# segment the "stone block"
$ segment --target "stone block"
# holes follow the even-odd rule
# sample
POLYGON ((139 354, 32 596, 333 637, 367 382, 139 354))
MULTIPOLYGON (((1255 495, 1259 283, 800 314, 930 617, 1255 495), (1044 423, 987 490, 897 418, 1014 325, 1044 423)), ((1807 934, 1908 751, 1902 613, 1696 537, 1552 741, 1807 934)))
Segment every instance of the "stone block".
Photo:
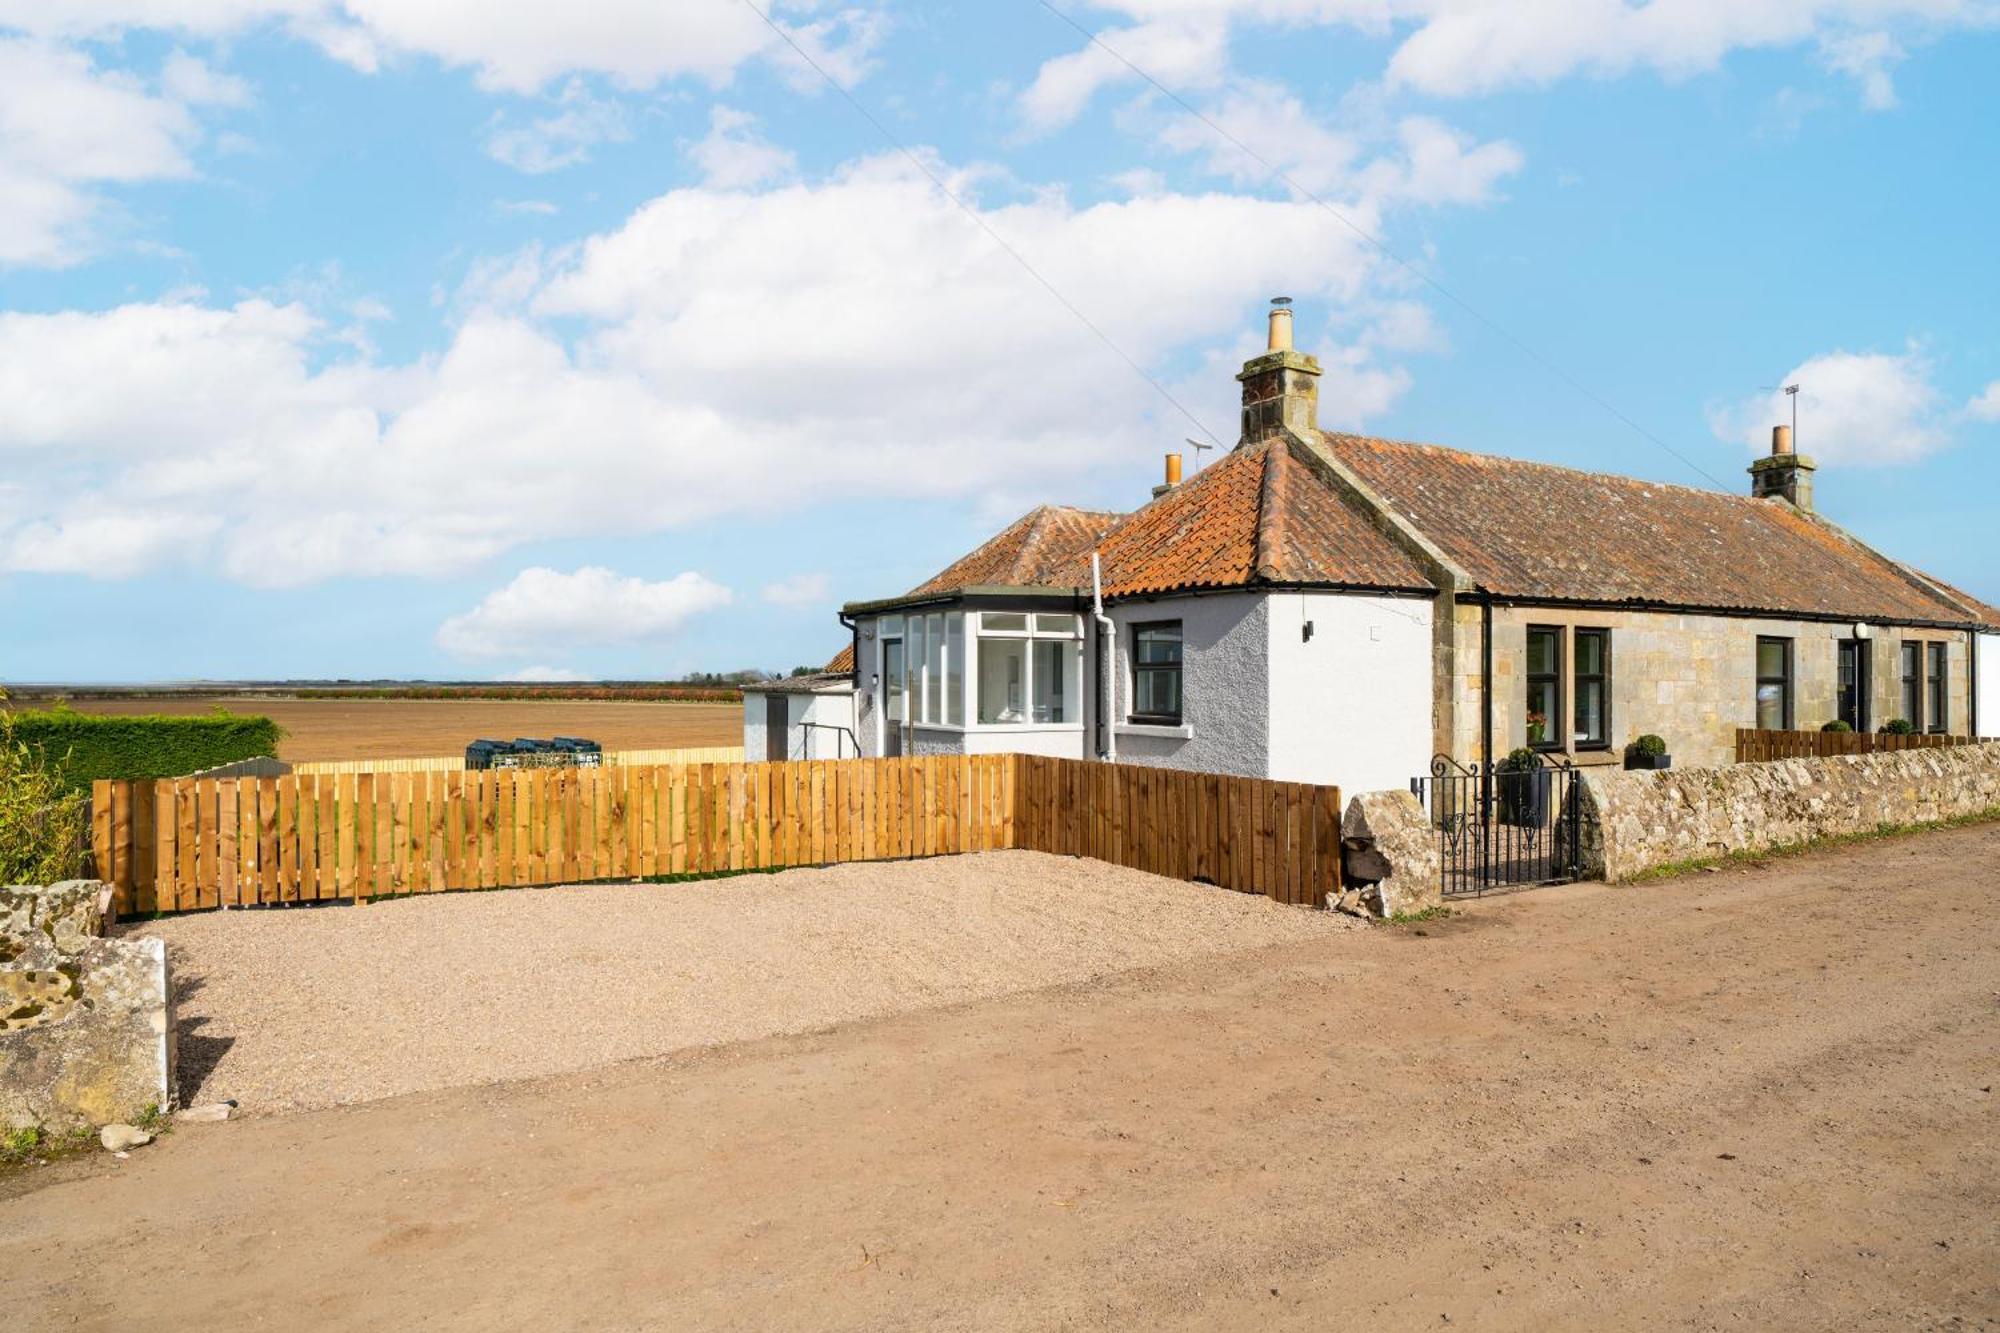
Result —
POLYGON ((1417 913, 1441 904, 1441 866, 1437 837, 1418 799, 1406 789, 1357 794, 1349 802, 1342 819, 1342 839, 1364 839, 1389 863, 1389 875, 1361 894, 1364 904, 1383 917, 1417 913))
POLYGON ((170 1104, 173 1085, 174 1030, 165 943, 157 939, 115 940, 100 938, 102 885, 85 880, 45 887, 13 886, 0 891, 0 1125, 65 1130, 131 1120, 170 1104))

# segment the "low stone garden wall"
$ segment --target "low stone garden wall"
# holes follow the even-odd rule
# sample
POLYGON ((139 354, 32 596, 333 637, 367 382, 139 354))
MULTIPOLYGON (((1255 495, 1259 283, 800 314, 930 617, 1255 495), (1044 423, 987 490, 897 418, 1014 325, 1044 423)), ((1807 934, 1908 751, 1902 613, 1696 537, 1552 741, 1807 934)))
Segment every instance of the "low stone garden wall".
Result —
POLYGON ((2000 807, 2000 742, 1958 747, 1651 772, 1586 772, 1582 777, 1585 810, 1581 835, 1584 876, 1621 882, 1660 867, 1875 830, 1885 825, 1909 825, 1980 814, 2000 807))
POLYGON ((72 881, 49 886, 0 886, 0 1128, 79 1129, 135 1120, 151 1109, 168 1110, 172 1093, 174 1040, 165 944, 159 939, 117 940, 102 938, 103 912, 111 892, 97 881, 72 881))

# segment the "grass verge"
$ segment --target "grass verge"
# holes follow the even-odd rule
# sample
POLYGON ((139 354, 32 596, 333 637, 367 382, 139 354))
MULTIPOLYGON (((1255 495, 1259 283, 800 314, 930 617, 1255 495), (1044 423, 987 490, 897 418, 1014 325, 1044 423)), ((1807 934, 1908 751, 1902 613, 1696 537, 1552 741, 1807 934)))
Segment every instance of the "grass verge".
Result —
POLYGON ((1767 860, 1799 856, 1811 852, 1942 830, 2000 821, 2000 805, 1981 811, 1934 821, 1878 824, 1874 829, 1773 845, 1760 850, 1738 850, 1711 857, 1691 858, 1656 866, 1622 881, 1627 884, 1645 883, 1730 865, 1759 863, 1767 860))

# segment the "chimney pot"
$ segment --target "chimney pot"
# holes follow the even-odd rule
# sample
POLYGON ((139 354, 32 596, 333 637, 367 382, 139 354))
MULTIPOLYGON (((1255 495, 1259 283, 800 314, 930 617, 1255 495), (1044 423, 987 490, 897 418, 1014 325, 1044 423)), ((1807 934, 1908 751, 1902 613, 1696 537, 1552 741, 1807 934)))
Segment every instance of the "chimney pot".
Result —
POLYGON ((1272 300, 1268 324, 1267 351, 1288 351, 1294 348, 1292 313, 1290 309, 1291 297, 1277 297, 1272 300))
POLYGON ((1156 499, 1176 488, 1182 481, 1182 455, 1178 453, 1165 454, 1164 480, 1162 484, 1153 488, 1152 495, 1156 499))
POLYGON ((1794 452, 1791 426, 1782 424, 1773 427, 1771 452, 1773 456, 1790 455, 1794 452))

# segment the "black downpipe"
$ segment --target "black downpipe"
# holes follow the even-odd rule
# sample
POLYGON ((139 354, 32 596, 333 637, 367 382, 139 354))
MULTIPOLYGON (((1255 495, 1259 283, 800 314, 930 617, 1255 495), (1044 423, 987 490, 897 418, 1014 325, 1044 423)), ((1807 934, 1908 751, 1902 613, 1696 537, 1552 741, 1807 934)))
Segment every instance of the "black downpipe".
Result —
POLYGON ((1980 738, 1978 707, 1979 703, 1979 671, 1980 631, 1975 628, 1967 630, 1968 638, 1969 689, 1968 702, 1968 737, 1975 742, 1980 738))
POLYGON ((1494 712, 1492 695, 1493 683, 1493 604, 1490 592, 1482 589, 1482 745, 1484 764, 1482 770, 1481 796, 1482 818, 1490 818, 1491 806, 1491 775, 1494 766, 1493 743, 1494 712))

